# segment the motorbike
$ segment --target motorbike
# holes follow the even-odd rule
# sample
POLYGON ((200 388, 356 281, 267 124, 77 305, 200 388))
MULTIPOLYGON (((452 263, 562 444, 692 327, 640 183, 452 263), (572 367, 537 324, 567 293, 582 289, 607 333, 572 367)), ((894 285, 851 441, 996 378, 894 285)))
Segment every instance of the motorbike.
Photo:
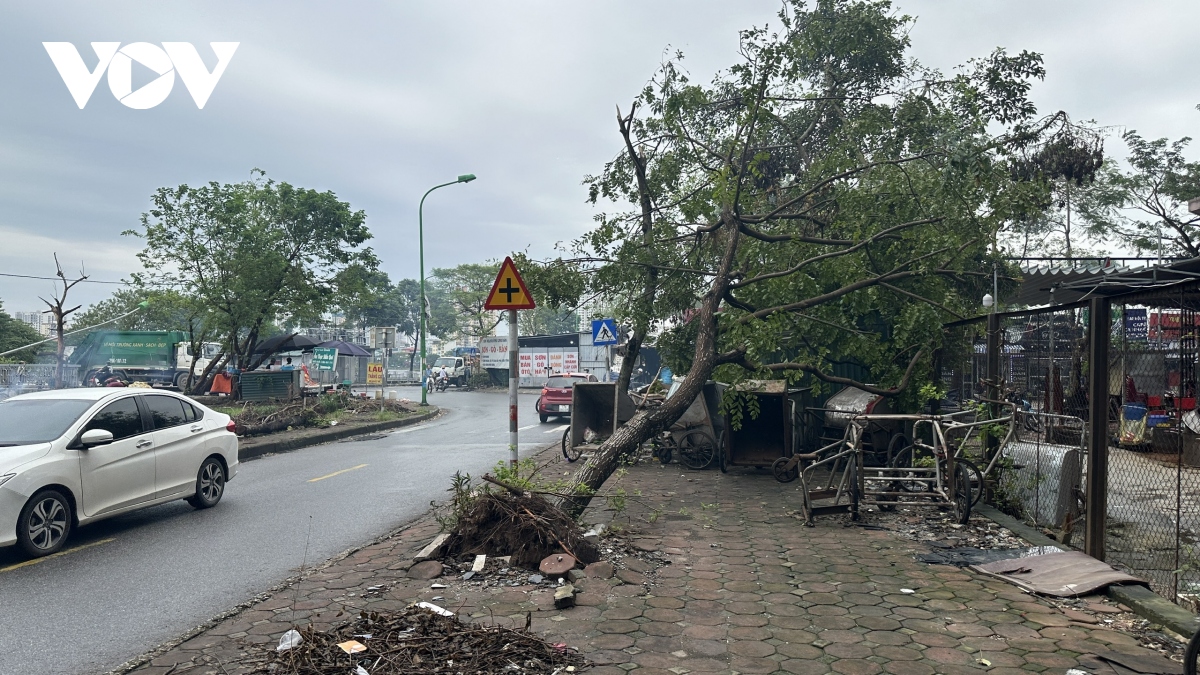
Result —
POLYGON ((1006 401, 1016 404, 1018 416, 1023 418, 1024 427, 1029 431, 1036 432, 1040 430, 1040 422, 1036 414, 1032 413, 1032 407, 1031 403, 1023 392, 1019 392, 1015 390, 1010 390, 1004 397, 1006 401))
POLYGON ((435 382, 435 391, 439 392, 446 391, 449 385, 449 378, 438 378, 435 382))

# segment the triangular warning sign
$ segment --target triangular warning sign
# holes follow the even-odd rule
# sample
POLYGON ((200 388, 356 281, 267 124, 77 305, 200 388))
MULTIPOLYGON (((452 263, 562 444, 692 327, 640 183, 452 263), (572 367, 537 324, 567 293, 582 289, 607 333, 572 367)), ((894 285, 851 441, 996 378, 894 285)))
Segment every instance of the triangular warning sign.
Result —
POLYGON ((485 304, 485 309, 492 310, 511 310, 534 309, 536 305, 523 280, 510 257, 506 257, 502 265, 485 304))
POLYGON ((593 342, 601 342, 605 343, 610 342, 616 342, 616 339, 612 332, 607 324, 601 324, 601 325, 593 342))

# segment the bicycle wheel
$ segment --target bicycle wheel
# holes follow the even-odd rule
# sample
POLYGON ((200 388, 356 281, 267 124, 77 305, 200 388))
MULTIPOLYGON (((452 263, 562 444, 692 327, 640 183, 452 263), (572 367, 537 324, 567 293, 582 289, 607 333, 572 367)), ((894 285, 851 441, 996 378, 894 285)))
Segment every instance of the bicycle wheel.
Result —
MULTIPOLYGON (((909 445, 898 452, 892 459, 891 467, 895 469, 902 469, 929 466, 929 454, 924 449, 909 445)), ((900 472, 900 477, 892 481, 888 491, 924 492, 930 489, 929 483, 916 479, 928 476, 928 473, 914 471, 909 473, 900 472)))
POLYGON ((696 429, 686 433, 678 444, 680 462, 689 468, 695 470, 703 469, 710 465, 715 457, 717 445, 711 435, 704 431, 696 429))
POLYGON ((969 522, 972 503, 970 480, 967 468, 960 462, 956 462, 955 467, 954 487, 955 491, 953 508, 956 522, 964 525, 969 522))
POLYGON ((1183 663, 1185 675, 1197 675, 1197 661, 1200 660, 1200 631, 1197 631, 1188 642, 1183 663))
POLYGON ((956 465, 962 465, 967 473, 971 497, 971 507, 974 508, 982 498, 985 486, 983 473, 974 462, 963 457, 959 457, 955 459, 956 465))
POLYGON ((571 445, 571 429, 568 427, 564 432, 562 439, 562 452, 565 459, 569 462, 573 462, 577 460, 581 457, 582 452, 581 448, 573 448, 571 445))

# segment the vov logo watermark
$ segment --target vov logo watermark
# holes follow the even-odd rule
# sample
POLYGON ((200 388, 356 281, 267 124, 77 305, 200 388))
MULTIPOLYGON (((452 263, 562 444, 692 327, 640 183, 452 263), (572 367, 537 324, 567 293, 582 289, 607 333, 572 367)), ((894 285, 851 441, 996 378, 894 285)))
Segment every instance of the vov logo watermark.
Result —
POLYGON ((172 91, 177 73, 199 109, 203 109, 240 43, 236 42, 209 42, 218 60, 215 67, 210 73, 193 44, 185 42, 163 42, 161 47, 144 41, 122 45, 118 42, 92 42, 91 46, 98 60, 95 70, 89 70, 75 46, 68 42, 44 42, 42 43, 79 108, 83 110, 106 70, 109 88, 117 100, 127 107, 135 109, 150 109, 162 103, 172 91), (132 85, 134 61, 156 73, 158 77, 134 91, 132 85))

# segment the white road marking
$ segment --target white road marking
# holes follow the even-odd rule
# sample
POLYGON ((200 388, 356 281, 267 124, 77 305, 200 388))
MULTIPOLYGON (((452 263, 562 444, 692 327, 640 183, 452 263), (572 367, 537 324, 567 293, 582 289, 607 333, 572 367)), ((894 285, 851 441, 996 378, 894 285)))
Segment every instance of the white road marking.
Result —
POLYGON ((548 430, 543 433, 547 434, 551 434, 559 432, 569 428, 570 424, 565 424, 553 428, 548 430))
POLYGON ((540 424, 532 424, 534 425, 530 425, 523 427, 518 428, 518 431, 523 431, 535 428, 540 426, 540 424))

